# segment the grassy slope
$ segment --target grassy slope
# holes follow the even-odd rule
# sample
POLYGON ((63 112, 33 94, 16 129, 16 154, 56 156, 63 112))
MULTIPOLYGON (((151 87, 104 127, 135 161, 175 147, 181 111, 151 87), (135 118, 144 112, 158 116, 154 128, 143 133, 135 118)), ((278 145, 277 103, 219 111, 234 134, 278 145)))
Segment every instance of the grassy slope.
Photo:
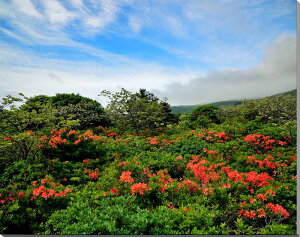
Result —
MULTIPOLYGON (((197 107, 201 105, 199 104, 195 105, 185 105, 173 106, 171 107, 172 111, 172 113, 176 114, 177 113, 191 113, 192 110, 197 107)), ((218 107, 231 106, 242 104, 243 100, 231 100, 227 101, 222 101, 211 103, 210 104, 218 107)), ((277 94, 271 96, 271 97, 283 94, 284 95, 292 94, 296 94, 296 89, 290 91, 277 94)))

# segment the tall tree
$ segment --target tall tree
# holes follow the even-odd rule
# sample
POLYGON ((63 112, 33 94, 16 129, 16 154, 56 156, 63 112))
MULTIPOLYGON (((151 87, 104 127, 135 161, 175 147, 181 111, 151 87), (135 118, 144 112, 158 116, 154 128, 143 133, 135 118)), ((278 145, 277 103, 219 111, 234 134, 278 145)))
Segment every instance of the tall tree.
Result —
POLYGON ((107 107, 107 112, 111 120, 115 126, 124 131, 130 129, 134 130, 138 134, 140 130, 149 129, 153 129, 162 126, 166 125, 166 114, 163 106, 161 101, 151 93, 150 93, 143 89, 138 93, 132 93, 122 88, 120 92, 112 93, 108 91, 102 91, 100 95, 104 96, 110 99, 109 103, 107 107))
POLYGON ((102 107, 100 103, 87 97, 84 97, 78 94, 70 93, 72 94, 63 93, 59 93, 54 96, 49 96, 41 95, 30 98, 28 100, 26 103, 29 105, 34 103, 38 101, 43 104, 50 104, 57 109, 57 115, 61 116, 65 119, 70 120, 77 120, 79 124, 73 127, 79 129, 86 129, 95 127, 100 126, 107 126, 109 123, 103 107, 102 107))

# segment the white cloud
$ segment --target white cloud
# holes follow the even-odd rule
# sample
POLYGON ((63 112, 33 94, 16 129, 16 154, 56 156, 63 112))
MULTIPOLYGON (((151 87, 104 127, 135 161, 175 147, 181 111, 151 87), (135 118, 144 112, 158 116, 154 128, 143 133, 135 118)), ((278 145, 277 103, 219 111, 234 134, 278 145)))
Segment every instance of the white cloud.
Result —
POLYGON ((50 95, 63 92, 70 92, 79 93, 86 96, 96 98, 100 91, 106 89, 115 91, 119 88, 123 87, 136 92, 139 88, 156 89, 166 87, 170 81, 187 81, 196 73, 188 71, 183 71, 180 69, 168 67, 163 67, 157 64, 149 64, 131 61, 120 63, 116 62, 108 66, 96 61, 73 61, 44 58, 33 54, 27 51, 6 46, 0 42, 0 46, 5 49, 0 56, 0 78, 1 84, 0 95, 11 93, 13 87, 13 92, 22 92, 29 96, 44 94, 50 95))
POLYGON ((141 30, 143 26, 140 19, 134 16, 133 16, 129 18, 129 25, 133 32, 135 33, 139 33, 141 30))
POLYGON ((0 56, 0 72, 1 89, 0 94, 11 93, 13 87, 15 92, 22 92, 30 96, 40 94, 52 95, 60 92, 77 93, 100 100, 97 96, 101 90, 105 89, 115 91, 119 88, 124 87, 133 91, 143 88, 151 90, 160 97, 168 97, 171 104, 196 104, 207 103, 224 100, 259 97, 289 90, 296 88, 296 75, 295 36, 282 35, 266 49, 264 59, 257 65, 249 69, 226 68, 204 74, 190 70, 182 70, 182 68, 163 67, 157 64, 148 64, 130 61, 126 63, 119 63, 106 65, 95 61, 70 61, 38 57, 23 50, 16 50, 7 46, 0 56))
POLYGON ((83 3, 82 0, 70 0, 71 5, 76 8, 81 9, 79 8, 83 7, 83 3))
POLYGON ((248 96, 254 96, 286 90, 294 86, 293 62, 294 52, 290 47, 295 45, 293 39, 284 35, 266 51, 265 60, 255 66, 259 59, 259 51, 279 33, 271 29, 267 31, 263 24, 257 24, 259 16, 268 21, 280 17, 291 16, 292 9, 282 0, 275 1, 274 6, 264 13, 259 6, 262 3, 231 0, 226 1, 196 0, 187 1, 177 0, 168 1, 162 0, 152 1, 114 0, 70 0, 66 1, 50 0, 12 0, 10 1, 0 1, 0 20, 7 22, 0 29, 0 34, 19 41, 25 46, 62 46, 67 50, 73 49, 73 53, 83 53, 93 58, 95 62, 87 61, 72 61, 51 59, 41 49, 38 54, 17 47, 11 43, 0 42, 0 79, 3 91, 20 90, 31 94, 60 92, 67 89, 73 92, 94 95, 98 89, 114 89, 119 86, 134 90, 140 87, 156 90, 162 96, 167 95, 173 104, 184 103, 192 104, 248 96), (191 60, 197 65, 202 63, 215 68, 230 67, 231 69, 221 69, 202 75, 199 71, 181 67, 163 67, 158 63, 147 63, 101 49, 102 45, 92 46, 84 42, 84 38, 99 35, 118 34, 153 45, 168 52, 175 57, 191 60), (230 43, 224 42, 222 37, 229 39, 230 43), (83 39, 81 42, 74 40, 79 38, 83 39), (144 31, 149 33, 144 38, 144 31), (278 7, 282 3, 283 8, 278 7))
POLYGON ((177 83, 173 83, 164 90, 154 90, 160 97, 167 96, 171 104, 199 104, 208 103, 225 100, 249 98, 260 97, 286 91, 291 90, 296 88, 296 41, 295 36, 282 35, 266 48, 264 59, 257 65, 251 68, 243 70, 239 69, 223 69, 215 71, 212 71, 203 76, 198 77, 191 80, 187 84, 177 83))
POLYGON ((21 1, 17 0, 13 0, 12 4, 13 4, 14 7, 22 13, 31 17, 39 18, 43 18, 39 11, 36 8, 30 0, 23 0, 21 1))
POLYGON ((75 13, 68 10, 59 2, 56 0, 44 0, 43 3, 45 8, 45 12, 47 16, 47 17, 52 24, 60 24, 64 25, 68 23, 73 19, 77 16, 76 15, 75 13))

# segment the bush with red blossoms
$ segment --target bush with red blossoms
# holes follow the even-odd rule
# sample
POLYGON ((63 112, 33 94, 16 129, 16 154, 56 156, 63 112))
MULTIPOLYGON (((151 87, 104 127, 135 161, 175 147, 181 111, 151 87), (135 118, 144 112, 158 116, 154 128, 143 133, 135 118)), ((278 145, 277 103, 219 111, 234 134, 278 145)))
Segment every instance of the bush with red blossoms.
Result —
MULTIPOLYGON (((33 145, 38 151, 36 155, 24 160, 7 160, 0 173, 0 218, 0 233, 53 234, 156 234, 180 234, 184 235, 209 234, 221 235, 236 234, 296 234, 296 184, 297 180, 296 165, 296 148, 293 134, 288 125, 260 124, 232 122, 217 124, 210 124, 207 128, 197 127, 189 129, 181 124, 160 128, 137 131, 120 131, 114 127, 98 127, 80 131, 71 126, 64 128, 54 127, 50 129, 37 132, 29 127, 23 135, 37 140, 33 145)), ((15 143, 15 136, 1 136, 0 148, 15 143)))

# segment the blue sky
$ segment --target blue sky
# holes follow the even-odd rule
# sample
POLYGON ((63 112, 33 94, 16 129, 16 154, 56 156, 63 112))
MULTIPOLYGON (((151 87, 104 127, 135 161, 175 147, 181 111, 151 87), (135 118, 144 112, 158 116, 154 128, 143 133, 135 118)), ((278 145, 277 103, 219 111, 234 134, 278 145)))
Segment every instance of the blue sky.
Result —
POLYGON ((134 91, 144 87, 161 97, 167 96, 171 105, 186 104, 199 104, 231 99, 250 98, 268 95, 296 88, 296 0, 284 0, 164 0, 1 0, 0 5, 0 96, 22 92, 29 96, 41 94, 53 95, 57 93, 79 93, 104 103, 104 99, 97 96, 103 89, 116 91, 122 87, 134 91))

